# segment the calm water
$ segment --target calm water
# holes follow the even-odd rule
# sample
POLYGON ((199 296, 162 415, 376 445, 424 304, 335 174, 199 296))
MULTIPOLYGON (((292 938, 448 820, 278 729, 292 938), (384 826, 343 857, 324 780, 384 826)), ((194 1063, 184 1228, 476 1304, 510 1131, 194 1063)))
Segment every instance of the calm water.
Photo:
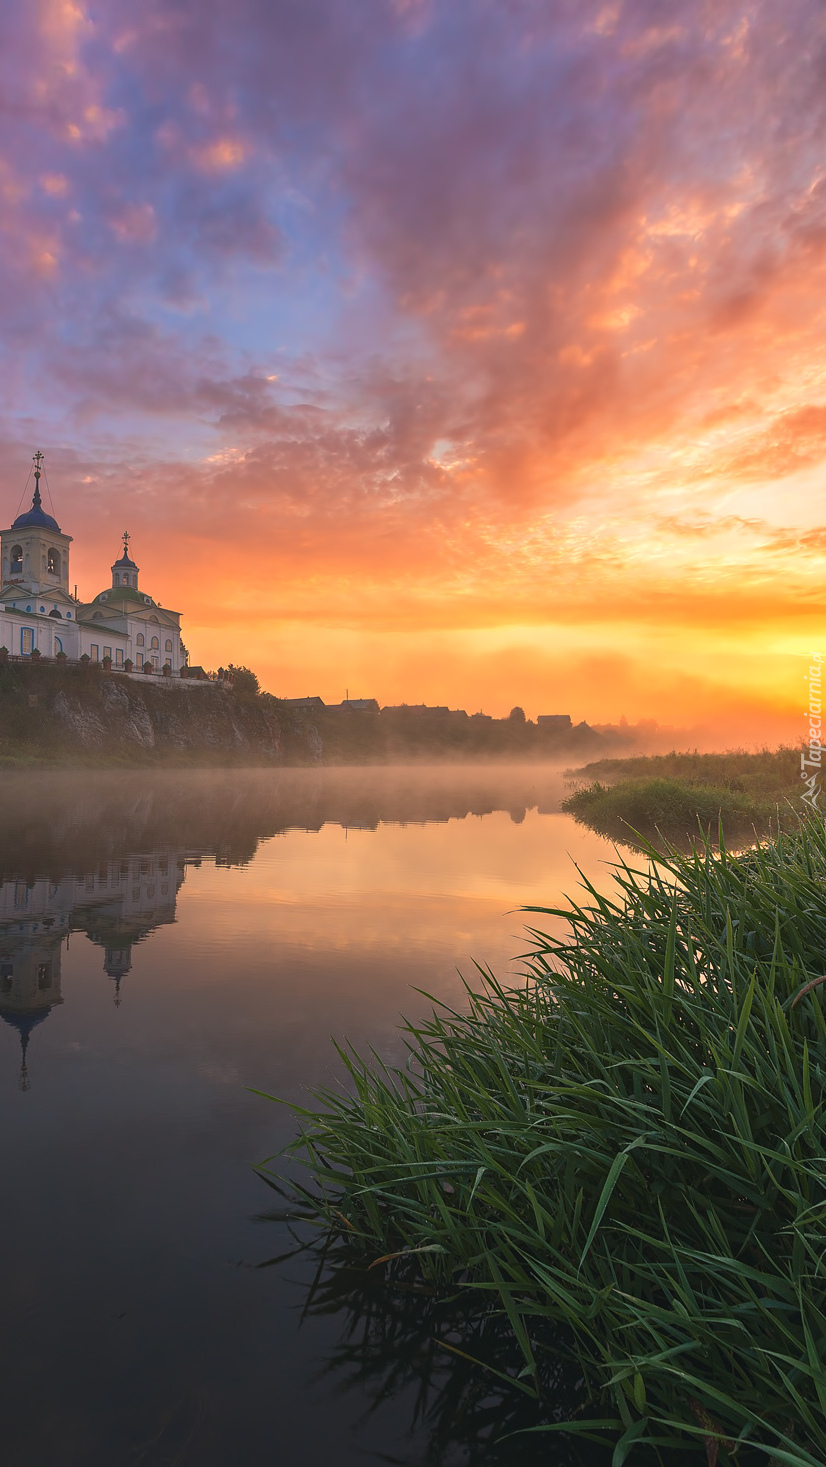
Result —
MULTIPOLYGON (((344 1036, 394 1059, 403 1053, 396 1024, 428 1008, 417 987, 461 1005, 459 970, 471 977, 476 957, 503 975, 519 970, 520 903, 553 902, 576 885, 575 861, 605 886, 612 849, 559 813, 560 776, 528 771, 309 771, 1 777, 0 896, 0 1086, 2 1090, 2 1440, 3 1467, 115 1467, 154 1464, 317 1467, 386 1462, 445 1467, 479 1461, 525 1462, 525 1448, 491 1456, 483 1441, 503 1409, 442 1352, 434 1359, 431 1325, 415 1314, 391 1321, 345 1277, 307 1298, 315 1263, 307 1254, 261 1268, 292 1245, 285 1225, 263 1219, 276 1200, 252 1169, 293 1133, 289 1112, 251 1093, 250 1086, 293 1100, 337 1074, 329 1036, 344 1036)), ((555 1444, 542 1461, 570 1460, 555 1444)))

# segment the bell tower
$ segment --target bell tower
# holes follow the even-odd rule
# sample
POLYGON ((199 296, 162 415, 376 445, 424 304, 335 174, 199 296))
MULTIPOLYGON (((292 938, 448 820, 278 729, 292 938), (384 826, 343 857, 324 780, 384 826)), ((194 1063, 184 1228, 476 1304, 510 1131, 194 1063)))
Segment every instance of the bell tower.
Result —
POLYGON ((8 530, 0 531, 0 582, 6 594, 18 590, 22 594, 45 596, 59 590, 69 596, 69 547, 72 537, 63 533, 55 519, 43 509, 40 487, 44 454, 39 450, 33 455, 35 487, 31 507, 18 516, 8 530))
POLYGON ((112 576, 112 588, 118 588, 128 587, 134 590, 138 590, 138 582, 139 568, 129 555, 129 546, 130 536, 128 532, 124 532, 122 537, 123 541, 123 552, 120 558, 113 563, 111 568, 112 576))

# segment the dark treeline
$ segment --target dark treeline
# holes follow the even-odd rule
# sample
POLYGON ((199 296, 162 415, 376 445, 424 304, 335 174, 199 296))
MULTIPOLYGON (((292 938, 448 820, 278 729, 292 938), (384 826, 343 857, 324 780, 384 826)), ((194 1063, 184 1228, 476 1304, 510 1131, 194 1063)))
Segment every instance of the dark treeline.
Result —
POLYGON ((543 762, 576 763, 625 753, 647 737, 646 730, 571 724, 563 718, 553 724, 528 721, 520 708, 503 720, 446 710, 355 708, 301 707, 260 690, 257 677, 248 668, 232 667, 219 682, 128 676, 96 664, 17 663, 0 664, 0 767, 43 766, 183 768, 221 766, 243 767, 483 762, 543 762))
POLYGON ((608 756, 624 750, 632 740, 627 735, 602 733, 584 723, 567 727, 544 727, 523 717, 485 718, 456 713, 426 714, 402 708, 371 712, 324 709, 312 712, 312 721, 321 739, 323 764, 367 764, 421 762, 503 761, 516 762, 568 762, 608 756))

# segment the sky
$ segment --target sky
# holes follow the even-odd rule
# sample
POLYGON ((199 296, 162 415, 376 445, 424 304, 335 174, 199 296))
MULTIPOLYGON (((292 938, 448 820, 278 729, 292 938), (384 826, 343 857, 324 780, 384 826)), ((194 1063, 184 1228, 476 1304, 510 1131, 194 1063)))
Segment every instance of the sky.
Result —
POLYGON ((810 653, 826 651, 826 9, 816 0, 742 4, 714 0, 256 0, 7 0, 0 13, 0 486, 5 524, 17 513, 35 448, 42 448, 55 514, 73 541, 71 579, 88 600, 106 585, 123 529, 129 529, 143 589, 183 614, 184 638, 196 663, 249 665, 272 693, 438 703, 501 715, 514 706, 598 722, 644 718, 714 730, 718 742, 747 745, 803 735, 810 653))

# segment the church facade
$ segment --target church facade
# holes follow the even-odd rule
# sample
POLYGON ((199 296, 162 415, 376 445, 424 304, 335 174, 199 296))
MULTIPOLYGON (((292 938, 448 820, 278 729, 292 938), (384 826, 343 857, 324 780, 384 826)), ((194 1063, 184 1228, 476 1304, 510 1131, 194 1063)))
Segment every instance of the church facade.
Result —
POLYGON ((72 539, 43 508, 40 490, 42 454, 35 455, 35 488, 31 507, 16 518, 9 529, 0 531, 0 647, 13 656, 28 658, 33 655, 77 661, 87 656, 92 663, 110 659, 113 668, 126 669, 129 663, 142 672, 148 662, 154 674, 178 675, 187 660, 180 629, 181 614, 161 606, 139 586, 139 567, 130 555, 128 534, 124 534, 122 553, 111 566, 111 584, 87 604, 70 592, 69 549, 72 539))

